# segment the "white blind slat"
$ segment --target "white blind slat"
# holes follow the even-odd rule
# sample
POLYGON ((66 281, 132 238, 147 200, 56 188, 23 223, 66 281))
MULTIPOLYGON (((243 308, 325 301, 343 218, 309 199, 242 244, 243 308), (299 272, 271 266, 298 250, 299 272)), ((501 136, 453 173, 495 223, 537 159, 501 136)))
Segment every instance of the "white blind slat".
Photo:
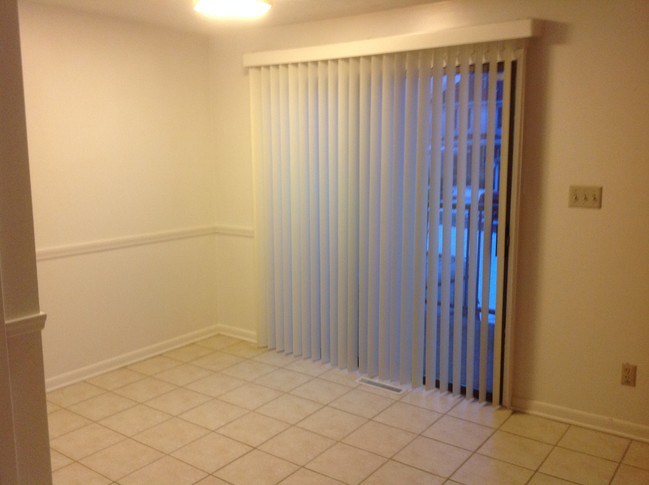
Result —
POLYGON ((327 324, 329 339, 329 355, 327 360, 335 364, 337 360, 337 351, 338 293, 337 289, 338 277, 339 254, 337 245, 338 239, 338 152, 338 99, 338 61, 329 61, 327 65, 328 73, 328 92, 327 96, 328 102, 328 131, 327 142, 329 146, 329 154, 326 163, 329 168, 329 185, 328 192, 329 202, 328 215, 329 219, 328 223, 329 251, 328 261, 329 265, 329 318, 327 324))
POLYGON ((348 211, 349 215, 348 236, 348 282, 349 298, 347 318, 347 334, 348 338, 347 357, 347 365, 349 369, 354 370, 358 368, 358 358, 359 338, 358 333, 359 309, 359 211, 360 178, 359 174, 360 156, 359 141, 360 137, 359 128, 359 120, 361 115, 360 102, 360 61, 352 58, 349 62, 349 104, 348 108, 349 128, 348 171, 349 175, 348 192, 348 211))
POLYGON ((368 338, 369 276, 368 260, 369 254, 368 242, 369 238, 369 210, 370 204, 369 200, 370 186, 368 182, 370 178, 370 130, 369 121, 372 115, 371 104, 371 58, 360 58, 359 105, 359 183, 358 187, 359 193, 359 239, 358 243, 359 257, 358 261, 359 275, 359 288, 358 345, 359 349, 358 364, 360 372, 367 372, 368 352, 368 338))
POLYGON ((297 75, 298 126, 299 130, 298 139, 298 160, 302 161, 298 165, 300 211, 299 240, 301 259, 299 263, 301 271, 301 285, 299 289, 301 301, 300 328, 300 337, 298 345, 294 348, 293 355, 309 355, 310 341, 310 317, 311 313, 310 282, 311 264, 309 239, 310 231, 310 201, 308 189, 309 185, 309 166, 306 162, 308 158, 308 145, 309 137, 304 135, 308 132, 309 122, 305 102, 308 98, 308 72, 305 64, 299 64, 297 75))
MULTIPOLYGON (((500 371, 502 364, 502 352, 504 309, 500 299, 496 301, 496 308, 494 336, 494 347, 493 352, 494 356, 493 373, 493 402, 501 402, 501 384, 500 371)), ((504 63, 503 78, 502 132, 506 134, 510 133, 510 116, 512 92, 512 70, 513 52, 508 46, 503 53, 504 63)), ((505 222, 507 217, 507 205, 508 197, 502 197, 503 203, 498 206, 498 216, 497 255, 504 255, 506 250, 506 232, 507 224, 499 222, 505 222)), ((499 185, 501 194, 506 194, 509 189, 509 167, 500 170, 500 176, 499 185)), ((508 163, 508 158, 502 154, 509 154, 510 142, 509 136, 503 136, 501 146, 501 163, 508 163)), ((504 289, 505 277, 505 264, 497 264, 497 288, 504 289)))
POLYGON ((341 66, 337 73, 338 99, 336 127, 338 139, 337 196, 337 214, 338 226, 333 235, 337 235, 338 259, 338 267, 336 284, 337 304, 336 339, 336 346, 335 359, 332 359, 332 364, 340 367, 347 366, 347 342, 348 338, 347 329, 348 309, 349 301, 348 276, 349 252, 347 248, 348 240, 349 222, 348 218, 349 194, 348 182, 349 174, 348 170, 349 160, 349 69, 349 60, 342 60, 338 62, 341 66))
MULTIPOLYGON (((430 76, 429 67, 432 63, 432 52, 428 51, 418 54, 417 67, 419 75, 414 110, 416 111, 416 139, 413 143, 415 156, 414 185, 414 221, 411 248, 413 252, 412 257, 412 283, 413 295, 411 300, 408 294, 404 294, 404 308, 413 306, 412 311, 404 314, 404 326, 408 327, 402 333, 407 340, 402 344, 402 360, 409 363, 401 373, 401 382, 410 382, 413 387, 419 386, 423 382, 425 359, 429 357, 424 350, 430 339, 426 332, 426 294, 428 234, 428 201, 430 174, 429 148, 431 144, 432 132, 432 120, 430 100, 430 76), (412 320, 412 329, 406 324, 412 320)), ((430 365, 426 365, 427 373, 430 365)), ((408 133, 415 130, 407 129, 408 133)), ((410 287, 404 287, 405 292, 410 287)))
POLYGON ((328 115, 327 111, 328 103, 328 71, 326 62, 318 62, 318 104, 317 108, 318 118, 318 177, 319 193, 320 249, 320 298, 320 314, 319 318, 320 338, 320 358, 325 362, 329 362, 329 343, 330 300, 329 283, 330 274, 329 253, 329 167, 328 163, 329 157, 329 146, 327 138, 328 132, 328 115))
POLYGON ((450 338, 450 316, 451 274, 453 226, 453 195, 452 188, 453 184, 455 132, 455 77, 455 52, 448 54, 445 75, 446 82, 443 114, 445 127, 443 145, 444 143, 442 194, 442 240, 441 255, 442 261, 441 284, 440 355, 440 388, 444 390, 448 389, 449 379, 449 366, 450 350, 452 346, 450 338))
POLYGON ((391 328, 390 315, 392 268, 390 263, 392 250, 393 224, 392 210, 393 206, 392 184, 395 176, 393 157, 394 127, 394 84, 395 60, 393 55, 383 56, 382 68, 381 119, 380 175, 379 196, 380 203, 379 224, 379 242, 378 313, 376 323, 378 327, 378 357, 376 373, 381 379, 389 379, 389 371, 391 362, 390 349, 390 333, 391 328))
POLYGON ((320 293, 320 230, 319 218, 320 210, 320 201, 318 179, 319 174, 318 153, 318 132, 319 128, 318 117, 318 80, 317 63, 308 63, 308 98, 307 102, 308 110, 308 125, 309 176, 310 236, 309 240, 310 246, 310 266, 311 270, 309 287, 311 305, 310 328, 311 342, 309 354, 304 357, 310 357, 315 360, 320 360, 320 308, 321 304, 320 293))
POLYGON ((437 326, 437 308, 439 303, 438 290, 439 269, 438 248, 440 220, 440 207, 443 157, 440 149, 443 139, 443 84, 445 57, 445 52, 437 50, 434 54, 433 64, 432 121, 431 156, 430 166, 428 210, 429 214, 428 232, 427 236, 428 254, 432 256, 428 258, 428 287, 426 309, 426 340, 425 344, 427 387, 431 388, 435 386, 435 380, 439 370, 438 355, 439 336, 437 326))
MULTIPOLYGON (((402 270, 401 257, 403 253, 403 211, 404 197, 403 191, 404 179, 404 170, 398 170, 392 169, 391 188, 390 188, 393 198, 391 217, 392 232, 391 249, 389 257, 391 280, 389 323, 389 365, 384 378, 395 382, 399 382, 400 352, 401 305, 403 290, 400 285, 402 278, 402 270)), ((392 110, 395 115, 391 159, 393 165, 399 164, 401 160, 407 160, 404 154, 405 148, 405 95, 403 96, 394 96, 392 110)), ((407 78, 416 78, 417 73, 406 70, 406 55, 396 55, 393 73, 395 92, 405 93, 407 78), (401 74, 405 72, 405 76, 401 74)))
POLYGON ((480 362, 479 385, 479 398, 481 402, 486 400, 487 392, 489 324, 489 314, 491 267, 491 255, 492 243, 491 234, 494 194, 493 189, 496 127, 495 122, 497 114, 496 93, 498 74, 496 53, 490 50, 487 55, 489 60, 487 126, 484 197, 483 222, 482 233, 483 241, 481 259, 482 265, 481 284, 482 282, 480 336, 480 362))
MULTIPOLYGON (((458 150, 456 166, 456 208, 455 235, 456 241, 455 250, 454 287, 453 306, 454 310, 453 335, 453 393, 457 394, 461 392, 462 376, 461 372, 462 366, 462 343, 467 339, 463 327, 465 302, 464 298, 465 250, 466 179, 467 172, 469 101, 469 64, 466 59, 467 54, 464 49, 460 53, 459 63, 460 67, 460 78, 457 128, 458 150)), ((471 324, 467 319, 467 327, 471 324)))
POLYGON ((480 180, 481 141, 482 125, 481 109, 483 97, 482 89, 483 67, 483 53, 481 47, 476 47, 474 54, 474 82, 472 87, 473 93, 473 123, 471 169, 471 189, 469 219, 469 243, 467 297, 467 345, 466 388, 472 391, 475 387, 474 373, 476 363, 475 358, 476 339, 475 324, 477 313, 477 284, 478 262, 478 243, 480 180))

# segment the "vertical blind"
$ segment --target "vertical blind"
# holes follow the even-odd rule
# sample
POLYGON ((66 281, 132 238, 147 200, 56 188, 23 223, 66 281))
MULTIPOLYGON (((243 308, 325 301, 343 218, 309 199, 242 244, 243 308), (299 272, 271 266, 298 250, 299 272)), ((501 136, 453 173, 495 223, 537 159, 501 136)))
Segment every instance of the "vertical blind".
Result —
POLYGON ((471 392, 476 388, 482 401, 500 377, 503 303, 493 286, 503 282, 503 257, 492 259, 492 255, 505 252, 504 224, 495 224, 506 219, 508 163, 512 149, 512 119, 516 65, 524 50, 520 41, 503 42, 353 58, 255 67, 250 68, 256 209, 256 249, 259 289, 259 342, 271 348, 398 383, 471 392))

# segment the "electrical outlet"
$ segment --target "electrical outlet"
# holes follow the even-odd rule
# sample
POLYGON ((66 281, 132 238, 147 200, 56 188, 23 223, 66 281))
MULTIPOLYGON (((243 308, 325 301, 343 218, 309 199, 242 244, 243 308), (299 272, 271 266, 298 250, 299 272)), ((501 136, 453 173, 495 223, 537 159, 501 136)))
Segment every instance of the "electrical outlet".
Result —
POLYGON ((569 188, 569 207, 592 208, 601 208, 602 204, 602 186, 579 186, 571 185, 569 188))
POLYGON ((636 386, 636 382, 637 366, 627 363, 622 364, 621 384, 634 387, 636 386))

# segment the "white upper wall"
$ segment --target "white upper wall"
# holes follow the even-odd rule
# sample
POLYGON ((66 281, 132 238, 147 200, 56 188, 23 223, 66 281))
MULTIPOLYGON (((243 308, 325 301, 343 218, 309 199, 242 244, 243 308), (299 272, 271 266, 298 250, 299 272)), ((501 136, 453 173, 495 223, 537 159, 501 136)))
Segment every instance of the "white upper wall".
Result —
MULTIPOLYGON (((649 351, 649 189, 649 64, 649 3, 644 0, 488 0, 456 0, 379 14, 268 29, 215 35, 212 41, 212 71, 215 105, 219 113, 216 126, 219 190, 216 209, 217 220, 243 226, 253 224, 248 82, 242 63, 243 53, 297 47, 529 18, 545 19, 545 34, 530 44, 527 73, 519 271, 515 331, 514 395, 517 406, 603 425, 607 417, 636 425, 649 437, 649 351), (568 209, 568 188, 570 184, 604 186, 602 210, 568 209), (622 387, 619 382, 622 362, 638 364, 637 388, 622 387)), ((254 322, 243 320, 242 324, 254 329, 254 322)), ((229 310, 246 315, 246 308, 229 310)))
POLYGON ((24 2, 19 10, 21 17, 28 129, 33 189, 37 249, 43 249, 65 245, 210 224, 214 222, 212 143, 210 136, 211 114, 207 38, 198 35, 175 32, 161 28, 24 2))

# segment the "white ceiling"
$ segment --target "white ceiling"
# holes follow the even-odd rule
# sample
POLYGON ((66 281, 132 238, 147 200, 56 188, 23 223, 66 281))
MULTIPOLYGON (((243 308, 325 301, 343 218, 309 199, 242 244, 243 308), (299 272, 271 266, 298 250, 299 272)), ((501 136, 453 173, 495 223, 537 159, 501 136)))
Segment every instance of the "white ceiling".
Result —
MULTIPOLYGON (((220 20, 207 19, 194 12, 192 0, 28 0, 35 3, 56 5, 123 18, 132 19, 179 29, 207 33, 229 28, 233 23, 220 20)), ((266 17, 259 20, 235 22, 240 29, 243 25, 255 26, 270 26, 336 18, 416 5, 434 3, 441 0, 273 0, 273 7, 266 17)))

